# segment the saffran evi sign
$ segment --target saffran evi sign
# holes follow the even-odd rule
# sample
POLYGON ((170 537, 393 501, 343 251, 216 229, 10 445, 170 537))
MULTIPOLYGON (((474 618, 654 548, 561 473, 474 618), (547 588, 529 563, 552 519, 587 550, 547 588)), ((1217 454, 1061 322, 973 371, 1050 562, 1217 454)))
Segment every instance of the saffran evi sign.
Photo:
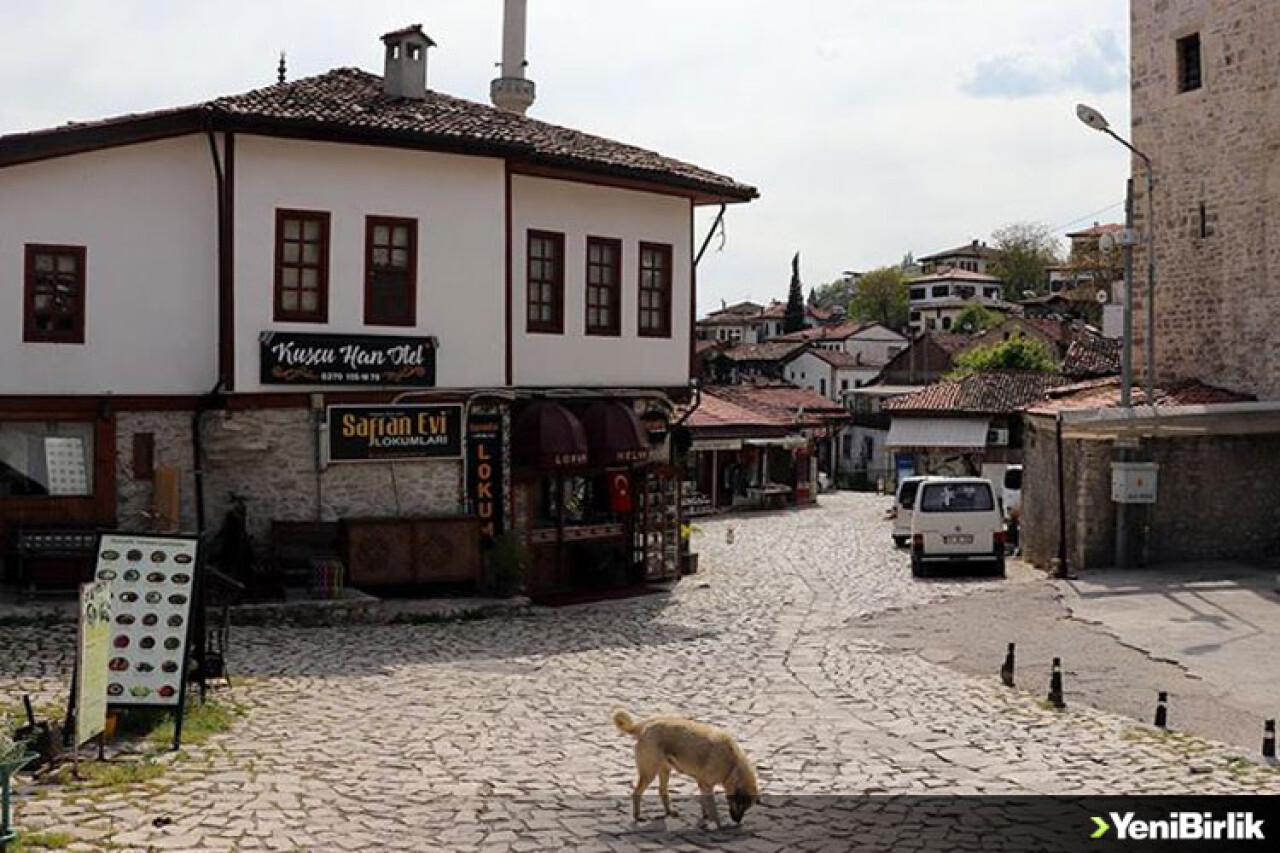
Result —
POLYGON ((261 362, 260 380, 263 384, 282 385, 347 385, 433 387, 435 383, 435 360, 436 342, 435 338, 361 335, 313 334, 286 332, 264 332, 260 337, 261 362))

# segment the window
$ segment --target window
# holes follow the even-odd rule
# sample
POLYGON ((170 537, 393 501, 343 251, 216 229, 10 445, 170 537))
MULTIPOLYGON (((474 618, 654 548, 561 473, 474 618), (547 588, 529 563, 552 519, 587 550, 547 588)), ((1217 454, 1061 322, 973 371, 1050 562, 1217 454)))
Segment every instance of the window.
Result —
POLYGON ((587 237, 586 293, 586 335, 619 336, 621 331, 620 314, 621 240, 587 237))
POLYGON ((63 246, 28 244, 25 248, 25 299, 24 342, 83 343, 85 320, 85 270, 86 248, 78 246, 63 246))
POLYGON ((643 337, 671 337, 672 246, 663 244, 641 243, 639 247, 640 262, 639 271, 639 307, 638 334, 643 337))
POLYGON ((48 422, 9 421, 0 423, 0 497, 83 497, 93 495, 94 451, 95 427, 92 422, 48 422))
POLYGON ((962 484, 925 484, 920 500, 920 509, 926 513, 988 511, 994 509, 994 500, 991 488, 988 483, 966 483, 962 484))
POLYGON ((910 311, 909 318, 910 322, 918 322, 921 317, 921 313, 918 311, 910 311))
POLYGON ((370 325, 413 326, 416 321, 417 221, 413 219, 372 216, 366 218, 365 297, 364 323, 370 325))
POLYGON ((563 334, 564 326, 564 234, 531 230, 527 234, 527 332, 563 334))
POLYGON ((819 378, 819 387, 820 395, 825 397, 827 393, 826 386, 826 378, 819 378))
POLYGON ((949 330, 952 325, 952 318, 948 316, 942 318, 942 328, 945 330, 949 330))
POLYGON ((1177 57, 1177 78, 1178 92, 1183 93, 1200 89, 1202 85, 1201 50, 1200 35, 1197 33, 1178 39, 1176 43, 1177 57))
POLYGON ((278 209, 276 213, 276 259, 274 320, 282 322, 328 322, 328 295, 330 214, 322 212, 278 209))
POLYGON ((841 390, 845 392, 849 391, 849 380, 843 379, 841 382, 841 390))
POLYGON ((995 299, 999 298, 1000 293, 998 288, 993 287, 989 287, 985 289, 985 296, 989 298, 995 299))
POLYGON ((950 293, 950 289, 949 285, 937 285, 932 287, 931 292, 931 296, 934 298, 948 297, 950 293))
POLYGON ((915 301, 926 299, 926 288, 922 287, 914 287, 910 289, 909 296, 910 300, 915 301))

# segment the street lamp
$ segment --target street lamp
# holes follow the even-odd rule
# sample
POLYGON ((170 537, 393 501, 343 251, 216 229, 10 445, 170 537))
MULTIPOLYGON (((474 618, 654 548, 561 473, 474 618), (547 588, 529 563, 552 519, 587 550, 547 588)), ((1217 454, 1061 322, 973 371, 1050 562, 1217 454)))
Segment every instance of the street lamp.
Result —
MULTIPOLYGON (((1092 129, 1107 134, 1143 161, 1146 175, 1147 201, 1147 341, 1146 401, 1148 406, 1155 406, 1155 359, 1154 355, 1155 319, 1155 255, 1154 232, 1155 223, 1153 198, 1154 180, 1152 163, 1150 158, 1112 130, 1106 118, 1098 110, 1080 103, 1075 111, 1080 121, 1092 129)), ((1122 369, 1122 402, 1126 407, 1130 406, 1130 388, 1132 377, 1132 276, 1126 287, 1124 309, 1124 345, 1122 369)), ((1132 221, 1132 203, 1127 205, 1129 217, 1123 242, 1130 250, 1134 241, 1131 233, 1132 221)))

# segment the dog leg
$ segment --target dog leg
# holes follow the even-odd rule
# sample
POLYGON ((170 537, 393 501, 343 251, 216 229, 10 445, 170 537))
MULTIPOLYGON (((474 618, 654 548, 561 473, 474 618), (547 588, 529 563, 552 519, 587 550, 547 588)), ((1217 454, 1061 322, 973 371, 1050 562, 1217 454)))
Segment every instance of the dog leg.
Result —
POLYGON ((704 821, 709 825, 714 825, 715 828, 719 829, 721 825, 715 800, 714 789, 714 785, 705 785, 699 781, 700 797, 704 821))
POLYGON ((668 785, 671 769, 669 765, 664 763, 660 769, 658 778, 659 782, 659 791, 665 814, 670 817, 674 812, 671 807, 668 788, 668 785))
POLYGON ((656 773, 646 768, 638 771, 639 777, 633 792, 633 816, 635 821, 640 821, 640 806, 642 794, 649 786, 652 782, 656 773))

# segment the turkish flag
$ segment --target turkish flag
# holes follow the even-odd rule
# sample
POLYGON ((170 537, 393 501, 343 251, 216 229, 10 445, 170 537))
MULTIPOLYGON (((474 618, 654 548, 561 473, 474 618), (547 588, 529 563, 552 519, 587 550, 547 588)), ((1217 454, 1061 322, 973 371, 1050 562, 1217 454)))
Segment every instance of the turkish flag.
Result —
POLYGON ((608 473, 609 481, 610 510, 615 513, 628 514, 632 512, 631 482, 628 473, 624 471, 617 471, 608 473))

